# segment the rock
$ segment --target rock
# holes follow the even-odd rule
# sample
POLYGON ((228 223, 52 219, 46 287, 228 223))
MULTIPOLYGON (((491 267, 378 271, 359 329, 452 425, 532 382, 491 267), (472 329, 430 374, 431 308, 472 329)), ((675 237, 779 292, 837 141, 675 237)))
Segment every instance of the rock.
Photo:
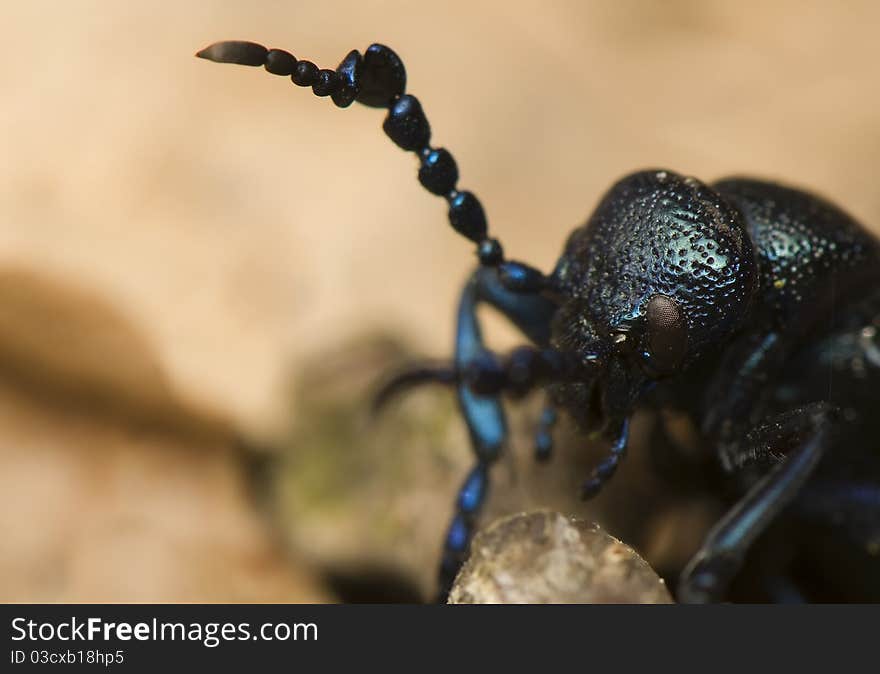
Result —
POLYGON ((566 517, 556 512, 543 510, 509 516, 497 520, 476 535, 472 544, 470 557, 456 579, 449 602, 457 604, 524 603, 673 603, 664 582, 633 549, 606 533, 597 525, 566 517))

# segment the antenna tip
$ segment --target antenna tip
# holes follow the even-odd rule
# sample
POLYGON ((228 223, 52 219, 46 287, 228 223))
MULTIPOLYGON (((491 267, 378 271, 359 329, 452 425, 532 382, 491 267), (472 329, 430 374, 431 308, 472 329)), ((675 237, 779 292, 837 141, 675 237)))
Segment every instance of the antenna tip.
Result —
POLYGON ((213 44, 197 52, 194 56, 219 63, 229 63, 252 66, 261 66, 265 64, 268 52, 267 48, 256 43, 245 41, 221 41, 213 44))

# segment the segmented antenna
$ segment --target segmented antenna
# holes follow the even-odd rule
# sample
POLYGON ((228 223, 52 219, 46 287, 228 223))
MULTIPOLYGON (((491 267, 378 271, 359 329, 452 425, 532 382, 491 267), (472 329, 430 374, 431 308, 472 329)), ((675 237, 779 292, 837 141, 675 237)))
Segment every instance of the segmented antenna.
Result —
POLYGON ((449 223, 458 233, 477 244, 477 257, 482 265, 496 268, 501 282, 508 290, 521 293, 536 293, 550 289, 549 279, 538 270, 524 263, 505 260, 503 249, 498 239, 489 237, 487 219, 481 203, 471 191, 457 189, 459 171, 455 160, 448 150, 430 146, 431 128, 418 98, 405 93, 406 73, 403 63, 395 52, 381 44, 371 44, 363 55, 352 49, 335 70, 320 69, 312 62, 298 59, 288 52, 245 41, 226 41, 212 44, 195 55, 214 62, 263 67, 272 74, 290 77, 295 85, 311 88, 318 97, 329 97, 339 107, 344 108, 356 101, 364 105, 389 110, 382 128, 392 141, 401 148, 416 154, 420 162, 418 178, 424 189, 447 200, 449 223))

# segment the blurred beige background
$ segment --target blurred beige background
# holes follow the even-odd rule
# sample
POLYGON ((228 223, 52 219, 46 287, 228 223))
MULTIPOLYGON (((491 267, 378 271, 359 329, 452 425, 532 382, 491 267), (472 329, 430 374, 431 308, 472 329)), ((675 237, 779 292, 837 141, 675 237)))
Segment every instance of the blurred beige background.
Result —
MULTIPOLYGON (((661 166, 707 179, 738 172, 780 179, 825 193, 874 229, 880 226, 878 79, 880 7, 877 3, 743 2, 342 2, 0 2, 6 45, 0 65, 0 300, 0 382, 9 389, 0 436, 2 534, 9 543, 0 557, 0 598, 284 598, 293 580, 255 589, 246 581, 261 562, 287 573, 247 499, 231 455, 239 437, 268 438, 298 410, 288 395, 290 377, 327 347, 374 329, 399 335, 427 355, 442 356, 450 350, 455 296, 473 260, 471 246, 448 228, 443 202, 425 193, 415 180, 416 160, 395 148, 381 131, 382 112, 358 106, 343 110, 261 70, 212 64, 192 57, 196 50, 218 39, 251 39, 333 68, 348 51, 378 41, 393 47, 406 62, 410 91, 420 98, 432 123, 434 143, 451 149, 459 163, 463 186, 478 194, 510 256, 550 268, 569 230, 580 223, 614 180, 638 167, 661 166), (116 593, 89 589, 85 548, 99 557, 110 530, 133 517, 168 539, 168 581, 133 595, 122 571, 116 593), (190 524, 171 507, 163 520, 148 503, 167 498, 153 489, 177 469, 147 471, 156 454, 125 439, 104 439, 108 408, 119 426, 162 420, 162 447, 183 441, 199 459, 173 492, 176 498, 197 498, 190 524), (239 559, 243 590, 229 595, 226 568, 213 586, 202 589, 175 579, 180 540, 188 542, 192 559, 239 559), (210 515, 205 488, 229 509, 241 535, 220 548, 203 523, 210 515), (70 449, 73 400, 82 402, 95 438, 70 449), (106 471, 95 486, 95 465, 106 471)), ((510 334, 496 329, 501 344, 510 344, 510 334)))

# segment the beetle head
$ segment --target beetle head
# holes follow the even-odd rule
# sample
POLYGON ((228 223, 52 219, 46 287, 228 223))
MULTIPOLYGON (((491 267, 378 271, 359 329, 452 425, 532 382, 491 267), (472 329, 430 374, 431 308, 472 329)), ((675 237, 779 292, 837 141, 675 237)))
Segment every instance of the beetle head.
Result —
POLYGON ((674 375, 698 361, 711 349, 723 343, 741 326, 747 314, 757 279, 754 251, 741 214, 704 183, 666 171, 644 171, 622 179, 605 196, 588 222, 571 235, 552 277, 561 295, 561 305, 553 321, 553 346, 596 363, 594 381, 561 387, 559 392, 567 407, 580 406, 579 417, 591 427, 595 415, 611 421, 625 417, 646 382, 674 375))

